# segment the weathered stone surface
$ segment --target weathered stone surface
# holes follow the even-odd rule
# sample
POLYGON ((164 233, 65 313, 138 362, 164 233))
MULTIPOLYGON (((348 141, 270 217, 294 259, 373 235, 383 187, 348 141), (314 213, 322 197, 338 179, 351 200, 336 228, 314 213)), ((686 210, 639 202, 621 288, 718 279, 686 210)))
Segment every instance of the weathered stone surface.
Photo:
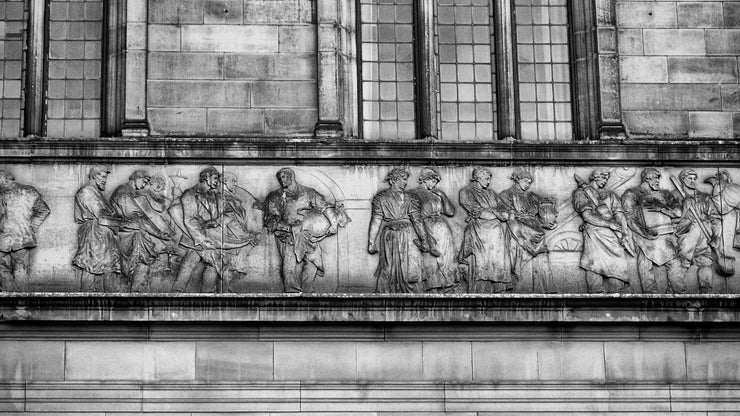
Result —
POLYGON ((357 376, 359 380, 374 381, 384 380, 389 381, 394 380, 403 381, 418 380, 422 379, 422 343, 373 342, 365 343, 356 343, 357 353, 357 376))
POLYGON ((625 125, 631 133, 660 136, 677 137, 687 137, 689 128, 689 119, 687 111, 624 111, 624 121, 625 125))
POLYGON ((285 53, 279 54, 230 54, 223 57, 224 77, 228 79, 279 80, 311 80, 316 79, 316 56, 309 54, 285 53))
POLYGON ((145 380, 158 381, 195 380, 195 344, 182 342, 161 342, 141 343, 119 342, 68 342, 66 346, 65 359, 64 363, 66 380, 145 380))
POLYGON ((725 84, 721 86, 722 102, 722 109, 725 111, 740 111, 740 85, 734 84, 725 84))
POLYGON ((274 359, 273 352, 273 343, 269 342, 197 342, 196 347, 195 379, 203 381, 236 381, 259 380, 272 380, 274 359))
POLYGON ((726 112, 689 112, 689 136, 697 138, 715 138, 719 137, 728 139, 733 137, 733 128, 732 113, 726 112))
POLYGON ((181 27, 182 51, 223 52, 250 53, 259 53, 278 52, 278 28, 274 26, 244 26, 202 25, 190 25, 181 27))
POLYGON ((653 57, 633 56, 631 57, 623 57, 619 59, 620 67, 620 81, 627 83, 666 83, 668 80, 667 57, 653 57))
POLYGON ((729 28, 740 28, 740 4, 736 2, 723 2, 723 9, 724 27, 729 28))
POLYGON ((251 134, 259 134, 264 132, 264 111, 251 109, 225 109, 211 108, 207 110, 207 131, 212 134, 219 135, 232 135, 237 136, 251 134))
POLYGON ((358 376, 356 362, 356 351, 355 344, 350 342, 309 342, 301 343, 287 342, 275 344, 274 355, 275 359, 274 376, 275 380, 306 381, 337 380, 355 380, 358 376))
POLYGON ((676 6, 675 2, 632 1, 628 2, 617 2, 616 10, 617 14, 617 26, 621 28, 676 28, 676 6))
POLYGON ((707 110, 721 110, 721 98, 719 85, 685 84, 680 85, 658 84, 623 84, 621 97, 623 110, 646 110, 650 111, 671 110, 692 110, 696 111, 707 110))
POLYGON ((302 26, 281 26, 279 29, 279 52, 283 53, 292 52, 316 52, 316 31, 314 26, 300 25, 302 26))
POLYGON ((167 80, 210 79, 222 79, 224 76, 224 55, 213 53, 150 53, 148 59, 148 79, 167 80))
POLYGON ((239 81, 153 81, 148 81, 148 89, 149 105, 154 106, 185 107, 250 107, 250 94, 251 84, 239 81))
POLYGON ((473 379, 473 363, 471 347, 471 343, 467 342, 423 342, 423 372, 422 379, 430 380, 469 381, 473 379))
POLYGON ((726 343, 686 343, 687 376, 689 381, 717 383, 718 382, 734 381, 740 379, 740 349, 737 348, 739 344, 735 342, 730 342, 726 343))
POLYGON ((538 351, 543 347, 537 343, 509 342, 494 342, 488 343, 474 342, 472 346, 474 378, 475 381, 529 381, 538 379, 538 351))
POLYGON ((540 380, 577 381, 586 381, 595 382, 605 380, 604 352, 602 343, 594 342, 573 343, 568 341, 560 343, 545 343, 542 350, 538 351, 538 372, 540 380))
POLYGON ((638 29, 620 29, 618 31, 618 51, 620 55, 643 55, 643 37, 642 30, 638 29))
POLYGON ((705 37, 704 30, 698 29, 643 29, 644 43, 644 50, 646 55, 703 55, 706 53, 712 53, 714 46, 708 35, 705 43, 705 37))
POLYGON ((150 51, 179 51, 181 43, 180 36, 180 31, 179 27, 170 25, 148 25, 148 47, 150 51))
POLYGON ((684 352, 684 343, 657 342, 623 343, 604 342, 604 353, 606 373, 606 379, 610 381, 628 381, 632 380, 657 381, 686 381, 686 358, 684 352))
POLYGON ((206 109, 202 108, 150 108, 147 113, 153 134, 181 134, 192 135, 194 132, 205 131, 207 122, 206 109))
POLYGON ((38 341, 0 341, 0 376, 0 380, 6 381, 19 380, 35 381, 46 380, 64 380, 64 343, 60 342, 38 341))
POLYGON ((679 2, 677 5, 678 28, 717 28, 723 26, 723 16, 722 3, 718 2, 701 2, 683 3, 679 2))
POLYGON ((740 55, 740 29, 706 29, 706 41, 707 49, 706 51, 708 55, 740 55))
POLYGON ((667 59, 668 75, 668 81, 672 83, 736 83, 738 79, 738 67, 736 58, 710 57, 670 57, 667 59))

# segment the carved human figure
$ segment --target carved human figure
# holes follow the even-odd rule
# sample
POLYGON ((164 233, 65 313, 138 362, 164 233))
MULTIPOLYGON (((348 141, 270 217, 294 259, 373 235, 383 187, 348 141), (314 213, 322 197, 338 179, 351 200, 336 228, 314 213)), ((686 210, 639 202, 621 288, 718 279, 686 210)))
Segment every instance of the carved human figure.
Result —
POLYGON ((728 171, 722 170, 715 175, 708 178, 705 181, 713 186, 711 197, 716 207, 721 215, 725 215, 734 210, 736 211, 736 219, 734 236, 733 241, 733 248, 740 251, 740 185, 733 183, 732 177, 728 171))
POLYGON ((658 293, 658 288, 654 273, 655 269, 659 267, 665 267, 667 274, 668 285, 667 289, 669 293, 685 293, 687 289, 684 275, 675 241, 672 220, 682 216, 681 203, 668 191, 660 188, 661 173, 656 168, 645 168, 641 174, 641 182, 639 186, 628 189, 622 196, 622 203, 629 227, 632 231, 636 248, 638 271, 643 292, 648 293, 658 293))
POLYGON ((446 217, 453 217, 455 213, 455 207, 445 193, 436 186, 442 180, 437 170, 431 167, 424 167, 421 172, 418 179, 420 185, 410 192, 419 202, 420 217, 422 221, 430 250, 435 251, 436 257, 428 252, 422 253, 422 271, 426 292, 446 293, 456 290, 459 283, 458 265, 456 259, 456 249, 452 231, 446 217))
POLYGON ((534 292, 555 293, 556 289, 553 281, 549 258, 549 250, 545 241, 546 230, 556 228, 554 204, 552 199, 543 197, 529 190, 533 180, 532 174, 522 169, 516 169, 511 177, 515 185, 500 193, 501 204, 509 213, 508 225, 510 237, 509 251, 511 256, 512 270, 517 284, 525 278, 531 277, 534 292))
POLYGON ((220 226, 219 188, 221 175, 214 167, 209 167, 200 171, 198 184, 184 191, 180 199, 180 203, 171 207, 170 211, 184 230, 181 245, 186 249, 172 288, 173 292, 184 292, 191 280, 195 279, 200 292, 218 292, 220 288, 218 267, 221 260, 217 241, 210 239, 207 232, 220 226))
POLYGON ((78 190, 74 200, 74 212, 75 220, 79 225, 77 237, 78 248, 72 262, 79 269, 80 285, 80 290, 84 292, 112 292, 122 290, 118 275, 121 271, 121 260, 118 245, 115 234, 120 226, 121 218, 113 207, 103 194, 110 170, 104 166, 95 166, 90 169, 88 183, 78 190))
POLYGON ((264 204, 264 223, 269 232, 274 233, 281 262, 281 274, 285 292, 312 292, 315 279, 324 274, 322 250, 319 241, 327 236, 336 234, 340 223, 335 212, 322 194, 310 187, 299 184, 296 180, 294 171, 289 168, 282 168, 275 174, 281 187, 269 193, 264 204), (316 224, 321 229, 317 234, 313 228, 316 224))
POLYGON ((506 224, 509 218, 508 209, 502 205, 496 192, 490 187, 492 176, 491 170, 479 167, 473 170, 471 182, 459 191, 459 204, 468 214, 467 223, 463 236, 462 245, 458 256, 460 264, 467 264, 469 269, 468 276, 469 291, 477 293, 497 293, 514 290, 511 269, 511 261, 509 253, 509 237, 506 224))
POLYGON ((713 273, 712 269, 713 261, 712 246, 718 247, 721 234, 720 216, 709 194, 699 191, 696 186, 697 174, 693 169, 684 169, 679 174, 681 190, 677 189, 672 192, 673 197, 681 203, 682 214, 676 226, 675 234, 678 246, 678 256, 685 275, 692 263, 697 266, 697 275, 701 293, 711 293, 712 287, 713 273))
POLYGON ((173 236, 168 229, 160 229, 147 213, 151 205, 147 197, 148 192, 146 188, 151 177, 146 170, 135 170, 130 176, 128 181, 115 189, 111 196, 111 203, 122 220, 121 226, 118 234, 123 273, 127 278, 132 292, 142 292, 148 290, 150 275, 150 267, 157 259, 160 253, 161 242, 170 240, 173 236))
POLYGON ((630 260, 629 252, 634 254, 634 244, 620 198, 613 192, 605 188, 611 175, 607 168, 597 168, 592 172, 588 181, 583 181, 577 176, 578 187, 572 194, 573 208, 582 216, 583 249, 579 266, 586 271, 586 282, 589 293, 621 293, 630 285, 630 278, 634 273, 634 265, 630 260))
POLYGON ((379 261, 375 272, 377 293, 422 293, 425 289, 423 279, 421 252, 432 252, 420 215, 419 200, 412 194, 405 190, 408 182, 409 172, 401 168, 393 168, 383 180, 391 186, 380 191, 373 197, 371 207, 371 219, 369 227, 368 250, 369 254, 379 254, 379 261))
POLYGON ((28 282, 28 271, 30 260, 30 250, 37 245, 38 229, 50 214, 50 210, 39 192, 33 187, 15 182, 15 177, 9 172, 0 169, 0 291, 22 291, 28 282))
MULTIPOLYGON (((247 273, 248 269, 249 253, 252 247, 256 246, 261 238, 262 217, 261 213, 263 206, 261 202, 245 189, 238 186, 238 178, 233 172, 225 172, 223 176, 222 191, 222 223, 225 239, 237 241, 249 241, 249 243, 241 247, 224 250, 224 257, 227 264, 224 274, 236 273, 240 276, 247 273)), ((224 278, 225 290, 231 292, 230 279, 224 278)))

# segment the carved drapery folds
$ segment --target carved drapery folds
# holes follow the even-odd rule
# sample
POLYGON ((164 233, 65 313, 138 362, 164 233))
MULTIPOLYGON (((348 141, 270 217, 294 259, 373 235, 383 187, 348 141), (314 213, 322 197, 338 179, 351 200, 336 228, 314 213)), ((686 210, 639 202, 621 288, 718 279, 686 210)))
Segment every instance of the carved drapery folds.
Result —
POLYGON ((740 249, 740 230, 736 225, 740 186, 731 182, 736 170, 661 168, 557 168, 530 166, 518 168, 462 167, 391 168, 378 166, 266 168, 262 166, 205 167, 196 165, 152 166, 63 165, 55 168, 39 166, 30 170, 12 166, 0 176, 2 207, 0 214, 0 273, 3 291, 180 292, 348 292, 466 294, 527 293, 737 293, 734 251, 740 249), (11 172, 23 174, 16 180, 11 172))

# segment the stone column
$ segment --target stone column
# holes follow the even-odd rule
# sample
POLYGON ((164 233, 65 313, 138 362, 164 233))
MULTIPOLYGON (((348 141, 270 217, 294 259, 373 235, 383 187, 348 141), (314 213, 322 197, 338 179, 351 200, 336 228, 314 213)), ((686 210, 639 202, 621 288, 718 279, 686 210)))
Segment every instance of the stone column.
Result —
POLYGON ((26 79, 26 94, 24 135, 35 135, 40 136, 45 135, 44 128, 44 78, 45 74, 44 63, 44 37, 46 2, 42 0, 32 0, 28 2, 29 8, 28 12, 29 16, 26 79))
POLYGON ((124 77, 123 84, 125 88, 123 95, 123 119, 121 127, 122 136, 145 136, 149 134, 149 125, 147 120, 146 101, 147 34, 147 0, 121 0, 126 2, 125 11, 120 17, 125 19, 125 48, 123 52, 123 71, 124 77))
POLYGON ((416 28, 418 43, 417 53, 418 83, 418 107, 417 111, 418 121, 418 137, 422 139, 436 139, 438 135, 438 113, 437 109, 438 95, 438 67, 434 44, 434 0, 418 0, 417 14, 416 19, 417 23, 416 28))
POLYGON ((350 88, 355 89, 354 80, 354 68, 356 64, 354 53, 354 12, 349 0, 317 0, 317 51, 318 119, 315 129, 315 136, 322 138, 338 138, 354 131, 353 101, 354 94, 346 93, 350 88))
POLYGON ((499 139, 510 139, 515 138, 517 133, 516 104, 516 97, 517 91, 515 83, 515 75, 516 67, 514 55, 515 42, 514 35, 514 23, 512 9, 512 1, 494 1, 494 31, 496 58, 496 72, 498 79, 498 89, 496 93, 497 100, 498 132, 499 139))
POLYGON ((620 90, 617 34, 615 0, 596 0, 596 27, 599 82, 598 87, 600 95, 599 139, 622 139, 626 137, 625 131, 622 119, 620 90))

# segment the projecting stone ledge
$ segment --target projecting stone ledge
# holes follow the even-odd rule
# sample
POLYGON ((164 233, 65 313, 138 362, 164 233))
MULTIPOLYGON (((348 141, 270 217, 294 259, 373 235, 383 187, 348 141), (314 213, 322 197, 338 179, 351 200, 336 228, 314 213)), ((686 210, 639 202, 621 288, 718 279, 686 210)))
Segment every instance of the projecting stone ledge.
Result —
POLYGON ((531 323, 635 323, 642 322, 699 323, 736 323, 740 321, 740 295, 502 295, 478 296, 474 295, 454 296, 428 295, 298 295, 284 294, 184 295, 105 295, 74 293, 35 293, 31 294, 0 294, 0 321, 143 322, 462 322, 531 323))

